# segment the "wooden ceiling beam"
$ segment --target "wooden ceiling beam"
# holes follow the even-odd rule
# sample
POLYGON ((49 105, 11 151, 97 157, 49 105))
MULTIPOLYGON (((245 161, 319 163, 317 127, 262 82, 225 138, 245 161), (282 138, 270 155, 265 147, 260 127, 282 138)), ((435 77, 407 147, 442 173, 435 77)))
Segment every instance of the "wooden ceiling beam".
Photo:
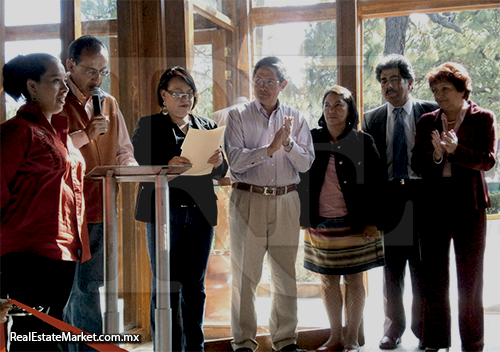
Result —
POLYGON ((336 18, 336 7, 335 3, 319 3, 319 4, 303 6, 266 7, 258 7, 252 8, 250 16, 254 26, 259 26, 270 25, 278 23, 282 23, 320 21, 330 21, 336 18))
POLYGON ((359 0, 358 5, 358 12, 362 19, 409 15, 413 13, 428 13, 457 11, 500 8, 500 0, 410 0, 395 2, 397 1, 377 0, 359 0))
MULTIPOLYGON (((5 27, 5 41, 26 40, 56 39, 60 39, 60 24, 44 24, 40 25, 9 26, 5 27)), ((116 36, 118 32, 117 27, 117 20, 113 19, 114 20, 98 21, 90 21, 82 22, 82 33, 88 33, 95 36, 116 36)))

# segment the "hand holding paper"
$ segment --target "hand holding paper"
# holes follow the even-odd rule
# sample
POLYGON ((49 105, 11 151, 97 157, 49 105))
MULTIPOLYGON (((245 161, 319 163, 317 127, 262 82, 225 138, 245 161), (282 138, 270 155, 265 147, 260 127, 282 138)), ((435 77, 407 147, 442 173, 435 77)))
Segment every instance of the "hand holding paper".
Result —
POLYGON ((211 173, 214 167, 220 166, 222 162, 222 155, 220 147, 225 129, 225 125, 216 129, 210 130, 189 129, 185 139, 182 145, 182 150, 181 157, 190 160, 188 161, 194 166, 182 175, 203 175, 211 173))
POLYGON ((215 152, 206 163, 211 164, 212 164, 214 169, 215 168, 219 167, 223 162, 222 148, 218 148, 215 152))

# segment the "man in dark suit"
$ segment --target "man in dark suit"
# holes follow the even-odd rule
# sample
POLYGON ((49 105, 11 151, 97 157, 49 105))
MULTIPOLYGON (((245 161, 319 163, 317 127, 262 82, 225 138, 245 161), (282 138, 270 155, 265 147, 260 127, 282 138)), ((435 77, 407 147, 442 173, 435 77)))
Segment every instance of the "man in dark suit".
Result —
MULTIPOLYGON (((387 166, 387 180, 384 199, 385 213, 383 223, 386 264, 384 268, 384 303, 385 313, 384 334, 379 346, 382 350, 396 349, 406 328, 406 319, 403 301, 405 274, 407 262, 410 270, 413 296, 411 329, 420 341, 421 335, 423 311, 420 280, 419 276, 420 256, 418 235, 419 211, 418 195, 422 180, 410 168, 411 152, 415 139, 416 123, 422 114, 438 109, 437 103, 415 99, 411 94, 414 78, 414 72, 411 64, 406 57, 399 55, 388 55, 376 66, 376 78, 380 82, 383 96, 386 103, 364 114, 362 129, 373 136, 383 164, 387 166)), ((424 348, 419 342, 419 348, 424 348)))

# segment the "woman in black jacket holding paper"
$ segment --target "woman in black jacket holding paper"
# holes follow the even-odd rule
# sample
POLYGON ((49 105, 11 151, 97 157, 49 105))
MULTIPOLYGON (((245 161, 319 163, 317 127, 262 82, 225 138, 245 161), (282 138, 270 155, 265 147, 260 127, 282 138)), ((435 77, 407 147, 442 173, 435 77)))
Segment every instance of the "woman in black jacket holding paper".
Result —
MULTIPOLYGON (((204 351, 203 318, 206 294, 204 283, 209 254, 217 220, 217 209, 213 181, 223 178, 227 170, 227 164, 223 156, 221 149, 217 149, 207 163, 214 165, 211 174, 196 176, 179 176, 169 182, 170 196, 170 266, 172 323, 172 347, 174 351, 204 351)), ((174 67, 166 70, 160 79, 157 89, 158 103, 163 108, 161 112, 153 115, 141 117, 132 137, 135 158, 140 165, 190 165, 190 160, 180 156, 183 142, 189 129, 211 130, 217 128, 215 121, 190 113, 197 103, 197 89, 192 77, 183 67, 174 67)), ((155 198, 154 183, 140 183, 136 207, 136 220, 146 222, 147 243, 153 275, 150 311, 151 328, 153 337, 155 333, 156 285, 155 226, 155 198)))
MULTIPOLYGON (((335 86, 326 92, 323 98, 323 113, 319 121, 320 128, 311 131, 313 139, 316 158, 310 170, 301 176, 299 191, 301 202, 301 226, 308 228, 305 237, 304 255, 306 268, 321 275, 321 290, 331 327, 330 337, 317 351, 359 351, 358 333, 362 318, 365 298, 365 292, 363 284, 363 271, 384 264, 383 256, 377 259, 374 246, 373 260, 362 265, 354 264, 353 258, 332 255, 339 237, 352 233, 364 234, 366 241, 378 236, 377 223, 379 218, 377 212, 378 203, 377 190, 380 186, 382 172, 379 155, 372 137, 364 132, 355 130, 358 123, 358 114, 354 98, 349 90, 340 86, 335 86), (344 304, 340 287, 340 277, 343 276, 346 289, 344 304), (342 337, 342 313, 344 305, 346 313, 345 333, 342 337)), ((381 240, 377 251, 382 252, 381 240)))

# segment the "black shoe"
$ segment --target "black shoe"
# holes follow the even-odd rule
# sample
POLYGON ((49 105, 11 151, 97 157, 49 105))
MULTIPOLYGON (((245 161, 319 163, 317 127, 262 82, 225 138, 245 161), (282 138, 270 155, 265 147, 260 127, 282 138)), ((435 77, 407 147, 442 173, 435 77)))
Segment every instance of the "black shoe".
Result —
POLYGON ((401 342, 401 338, 396 337, 384 336, 380 342, 379 347, 380 349, 387 350, 392 350, 397 348, 397 347, 401 342))
POLYGON ((246 347, 242 347, 237 349, 236 348, 235 352, 252 352, 254 351, 250 348, 246 347))
POLYGON ((15 305, 12 305, 12 306, 9 310, 7 315, 12 316, 29 316, 33 314, 31 313, 30 313, 23 309, 15 305))
POLYGON ((298 345, 296 344, 291 344, 286 346, 282 348, 281 348, 279 352, 307 352, 306 350, 300 349, 298 345))
MULTIPOLYGON (((30 316, 33 314, 15 305, 12 305, 8 312, 7 316, 30 316)), ((40 306, 39 306, 32 308, 40 312, 43 312, 44 308, 40 306)))

